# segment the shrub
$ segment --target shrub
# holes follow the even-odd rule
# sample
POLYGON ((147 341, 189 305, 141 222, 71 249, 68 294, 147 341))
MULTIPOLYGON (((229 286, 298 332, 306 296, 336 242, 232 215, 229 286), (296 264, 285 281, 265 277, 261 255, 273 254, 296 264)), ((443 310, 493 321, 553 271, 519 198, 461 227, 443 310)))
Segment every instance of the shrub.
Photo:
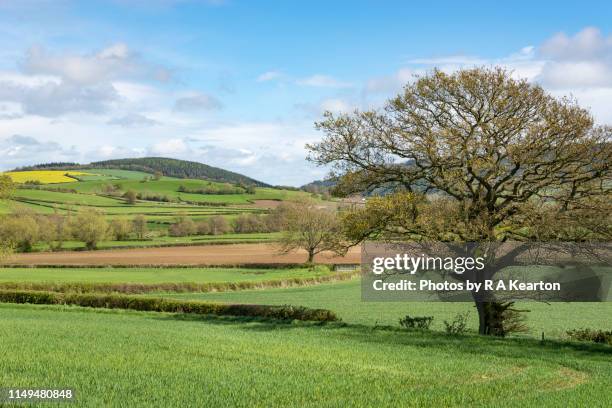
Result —
POLYGON ((281 306, 218 303, 191 301, 183 301, 170 299, 112 294, 102 294, 60 293, 36 291, 0 291, 0 302, 17 303, 77 305, 84 307, 120 309, 177 313, 223 315, 268 318, 274 319, 316 321, 323 322, 338 321, 339 319, 334 312, 324 309, 312 309, 300 306, 285 305, 281 306))
POLYGON ((158 194, 147 192, 139 192, 136 197, 141 200, 147 201, 166 202, 176 202, 176 200, 175 199, 163 194, 158 194))
POLYGON ((446 333, 450 335, 459 335, 464 334, 466 330, 469 312, 463 313, 457 313, 451 322, 444 320, 444 324, 446 333))
POLYGON ((239 233, 252 233, 267 232, 268 230, 265 220, 260 216, 253 214, 240 214, 233 222, 233 226, 234 232, 239 233))
POLYGON ((103 240, 107 237, 108 225, 103 213, 94 209, 85 209, 80 211, 73 221, 73 225, 72 230, 76 239, 85 243, 87 249, 95 249, 99 241, 103 240))
POLYGON ((119 241, 127 239, 129 235, 133 230, 133 223, 126 219, 113 219, 110 223, 110 231, 113 236, 115 240, 119 241))
POLYGON ((147 224, 146 219, 143 215, 139 215, 135 216, 132 222, 132 228, 138 239, 143 239, 146 235, 148 232, 148 228, 147 224))
POLYGON ((120 189, 120 185, 116 184, 106 183, 106 184, 102 186, 102 192, 106 194, 112 194, 118 192, 120 189))
POLYGON ((570 339, 578 341, 587 341, 604 344, 612 345, 612 331, 606 331, 598 329, 593 329, 584 328, 578 329, 568 330, 566 333, 570 339))
POLYGON ((23 183, 26 185, 42 185, 42 182, 39 180, 27 180, 23 183))
POLYGON ((40 230, 36 215, 28 211, 20 211, 4 217, 0 221, 0 240, 8 243, 17 250, 23 252, 29 252, 38 241, 40 236, 40 230))
POLYGON ((411 317, 407 314, 404 318, 399 320, 400 326, 410 329, 415 329, 413 328, 422 329, 429 329, 432 322, 434 318, 433 316, 428 316, 418 317, 420 316, 411 317))
POLYGON ((211 217, 208 222, 209 222, 209 230, 211 235, 219 235, 227 233, 231 230, 228 222, 223 216, 217 215, 218 216, 211 217))
POLYGON ((179 221, 173 224, 169 228, 169 235, 175 237, 179 237, 193 235, 197 232, 197 226, 194 221, 189 218, 181 218, 179 221))
POLYGON ((210 226, 208 222, 207 221, 197 222, 197 234, 200 235, 206 235, 210 234, 210 226))
POLYGON ((128 204, 132 205, 136 203, 137 198, 137 194, 132 190, 129 190, 123 194, 123 198, 125 199, 128 204))
POLYGON ((178 192, 193 194, 201 194, 205 195, 216 194, 222 195, 239 194, 243 194, 246 192, 245 188, 239 186, 235 186, 228 183, 219 184, 215 184, 209 183, 207 186, 198 188, 189 188, 183 185, 179 185, 178 192))

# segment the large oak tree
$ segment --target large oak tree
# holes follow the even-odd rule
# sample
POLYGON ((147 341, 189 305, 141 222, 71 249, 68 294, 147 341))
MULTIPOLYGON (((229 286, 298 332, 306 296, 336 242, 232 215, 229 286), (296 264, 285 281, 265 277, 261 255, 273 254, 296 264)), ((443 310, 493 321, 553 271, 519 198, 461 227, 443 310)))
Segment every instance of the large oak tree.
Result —
MULTIPOLYGON (((434 240, 460 242, 478 242, 563 240, 574 241, 610 239, 611 190, 611 131, 609 127, 595 125, 591 114, 571 99, 552 97, 536 84, 512 77, 511 73, 501 68, 476 68, 449 74, 437 70, 408 84, 400 95, 388 101, 383 109, 336 115, 329 113, 316 126, 326 134, 321 142, 307 146, 310 151, 309 159, 320 165, 332 165, 333 176, 340 180, 335 192, 348 194, 383 188, 396 194, 371 200, 365 208, 348 213, 345 217, 346 232, 355 243, 369 238, 419 241, 434 240)), ((510 303, 475 297, 481 334, 505 334, 500 322, 510 303)), ((491 278, 499 270, 492 263, 479 279, 491 278)))

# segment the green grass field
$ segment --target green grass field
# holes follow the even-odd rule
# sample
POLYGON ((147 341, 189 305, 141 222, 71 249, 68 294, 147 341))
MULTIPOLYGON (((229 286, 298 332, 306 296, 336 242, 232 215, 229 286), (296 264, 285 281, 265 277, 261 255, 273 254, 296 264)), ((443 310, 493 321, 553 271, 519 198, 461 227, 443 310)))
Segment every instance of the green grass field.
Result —
POLYGON ((171 283, 192 282, 196 283, 258 281, 278 280, 290 278, 302 278, 324 276, 332 273, 326 268, 316 268, 312 270, 304 268, 270 269, 232 268, 0 268, 0 282, 52 282, 119 283, 171 283))
MULTIPOLYGON (((276 242, 281 234, 273 231, 272 233, 231 233, 220 235, 204 235, 177 237, 162 236, 144 240, 106 241, 102 241, 98 243, 98 249, 138 248, 166 246, 196 245, 201 244, 259 243, 264 242, 276 242)), ((82 249, 85 247, 83 242, 75 241, 65 241, 62 246, 62 250, 69 250, 82 249)), ((33 247, 33 251, 46 251, 50 249, 48 245, 44 243, 38 243, 33 247)))
MULTIPOLYGON (((167 229, 168 224, 176 222, 177 217, 188 217, 196 221, 203 221, 212 216, 221 215, 230 221, 241 214, 261 214, 269 211, 264 208, 259 208, 254 202, 258 200, 288 200, 309 195, 305 192, 270 188, 257 188, 255 194, 196 194, 178 192, 181 185, 191 190, 211 186, 226 186, 226 184, 201 180, 163 177, 159 180, 152 180, 150 174, 134 171, 107 169, 91 169, 93 175, 84 177, 81 181, 62 183, 60 188, 77 192, 51 191, 58 186, 31 188, 19 188, 15 190, 12 200, 0 200, 0 214, 9 214, 13 211, 22 209, 41 214, 57 214, 64 215, 77 212, 85 208, 98 210, 104 213, 109 220, 117 218, 132 219, 138 215, 144 215, 151 225, 155 223, 157 229, 167 229), (119 188, 118 195, 125 191, 132 190, 138 193, 169 197, 173 202, 138 200, 133 204, 128 204, 123 198, 110 196, 105 192, 110 184, 119 188)), ((145 240, 140 244, 133 242, 126 243, 118 242, 106 243, 101 246, 107 248, 130 246, 146 246, 151 244, 145 240)), ((217 240, 221 242, 252 242, 253 237, 224 237, 217 240)), ((169 239, 161 239, 151 245, 167 245, 175 241, 169 239)), ((180 244, 194 242, 198 240, 187 238, 179 240, 180 244)), ((72 243, 67 243, 66 248, 81 247, 72 243)), ((38 251, 46 247, 40 244, 35 246, 38 251)), ((203 237, 204 241, 211 242, 216 239, 203 237)), ((268 236, 258 241, 269 240, 268 236)))
MULTIPOLYGON (((307 287, 282 289, 250 290, 236 292, 167 294, 163 296, 184 299, 219 301, 235 303, 284 304, 299 304, 304 306, 330 309, 338 314, 345 322, 372 326, 377 325, 391 325, 399 327, 398 321, 406 315, 417 316, 435 316, 431 329, 443 331, 443 321, 452 319, 457 313, 470 312, 469 329, 477 331, 477 315, 472 303, 422 302, 361 302, 361 289, 359 279, 346 282, 340 282, 307 287)), ((555 303, 524 302, 516 304, 518 308, 531 310, 526 315, 530 332, 522 336, 530 336, 539 339, 543 331, 546 337, 562 338, 566 330, 584 327, 611 330, 612 326, 612 302, 590 303, 555 303)))
POLYGON ((335 407, 358 406, 484 406, 511 407, 606 406, 612 395, 611 348, 588 345, 547 343, 543 345, 531 340, 499 340, 474 336, 451 337, 435 333, 380 330, 360 326, 293 324, 226 318, 197 318, 170 314, 82 309, 77 307, 17 305, 3 304, 0 308, 0 355, 0 383, 10 387, 73 387, 79 406, 283 406, 324 406, 335 407))
MULTIPOLYGON (((144 216, 150 228, 156 231, 144 240, 136 240, 133 233, 128 241, 103 241, 97 246, 103 249, 156 246, 186 245, 214 243, 246 243, 269 242, 278 239, 278 233, 263 233, 227 234, 219 236, 196 236, 175 238, 166 236, 169 226, 182 217, 190 218, 196 222, 208 221, 212 216, 222 216, 231 224, 235 218, 243 214, 265 214, 269 212, 269 208, 262 208, 257 205, 256 200, 271 200, 282 201, 310 195, 302 191, 298 191, 259 187, 253 194, 199 194, 178 192, 181 187, 191 190, 213 187, 227 188, 228 184, 203 180, 162 177, 155 181, 152 174, 136 171, 105 169, 88 169, 85 175, 80 175, 79 181, 68 182, 52 186, 41 185, 30 188, 17 188, 14 192, 11 200, 0 200, 0 216, 23 210, 45 215, 58 214, 64 216, 75 214, 84 209, 97 210, 104 214, 108 221, 119 219, 131 220, 140 215, 144 216), (138 199, 131 205, 122 196, 128 189, 145 195, 140 198, 151 198, 152 200, 138 199), (168 196, 171 202, 154 200, 164 200, 168 196)), ((84 243, 68 241, 62 247, 66 249, 80 249, 84 247, 84 243)), ((33 251, 41 251, 50 250, 49 246, 39 240, 33 244, 33 251)))
MULTIPOLYGON (((118 180, 97 180, 69 183, 63 183, 61 187, 72 189, 82 193, 101 193, 106 185, 111 184, 120 186, 122 191, 132 190, 138 193, 143 193, 162 194, 174 199, 187 201, 213 203, 238 204, 248 204, 255 200, 267 199, 280 200, 284 200, 302 196, 307 196, 309 194, 299 191, 282 190, 269 188, 257 188, 255 194, 205 194, 183 193, 178 191, 180 186, 184 186, 189 189, 195 189, 207 187, 211 182, 203 180, 185 179, 174 179, 165 177, 158 181, 150 181, 144 182, 140 179, 131 178, 118 180)), ((211 183, 214 185, 222 185, 219 183, 211 183)))
POLYGON ((79 194, 33 189, 17 189, 14 194, 13 197, 17 199, 21 199, 51 203, 70 205, 103 206, 112 207, 126 205, 124 200, 89 194, 79 194))

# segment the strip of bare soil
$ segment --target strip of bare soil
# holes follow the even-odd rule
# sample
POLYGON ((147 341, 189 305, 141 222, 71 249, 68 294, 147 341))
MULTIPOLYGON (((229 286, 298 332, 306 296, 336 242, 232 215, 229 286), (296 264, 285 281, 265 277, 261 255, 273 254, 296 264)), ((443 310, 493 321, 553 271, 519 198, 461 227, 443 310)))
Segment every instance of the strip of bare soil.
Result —
MULTIPOLYGON (((87 251, 46 252, 16 254, 6 261, 7 264, 40 266, 45 265, 66 265, 77 266, 100 265, 123 265, 138 266, 161 265, 179 265, 204 266, 208 265, 283 264, 303 264, 307 258, 305 251, 298 251, 287 254, 279 254, 277 249, 273 244, 259 243, 257 244, 210 245, 201 246, 122 249, 87 251)), ((329 264, 360 264, 360 248, 352 248, 345 257, 341 257, 325 253, 319 255, 315 258, 315 262, 329 264)))

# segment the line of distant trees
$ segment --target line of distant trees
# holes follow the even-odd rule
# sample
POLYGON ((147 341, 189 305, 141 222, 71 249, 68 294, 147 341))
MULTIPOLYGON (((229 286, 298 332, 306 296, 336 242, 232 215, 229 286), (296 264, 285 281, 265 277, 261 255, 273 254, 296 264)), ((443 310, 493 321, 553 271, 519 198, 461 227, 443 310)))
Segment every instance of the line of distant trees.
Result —
POLYGON ((0 219, 0 241, 7 243, 15 250, 21 252, 30 252, 36 244, 46 244, 51 250, 58 250, 62 249, 66 241, 82 241, 87 249, 95 249, 100 241, 109 240, 125 240, 133 237, 137 239, 146 239, 149 232, 145 216, 138 215, 131 220, 127 219, 115 219, 108 221, 103 213, 95 209, 84 209, 75 214, 62 215, 58 214, 47 215, 37 214, 27 209, 20 209, 0 219))
POLYGON ((195 221, 187 217, 181 217, 174 223, 170 226, 168 231, 169 235, 177 237, 195 235, 219 235, 229 233, 259 233, 276 232, 282 229, 282 223, 283 215, 282 210, 275 210, 268 214, 241 214, 230 222, 225 217, 218 215, 199 221, 195 221))
POLYGON ((184 185, 180 185, 177 192, 196 194, 202 194, 206 195, 215 194, 227 195, 236 194, 254 194, 256 191, 254 186, 243 186, 233 185, 228 183, 216 184, 209 183, 209 184, 203 187, 194 188, 190 188, 184 185))
POLYGON ((284 211, 281 207, 267 214, 242 214, 230 221, 225 217, 218 215, 196 221, 186 216, 179 217, 166 229, 150 231, 145 216, 137 215, 133 219, 119 218, 108 220, 103 212, 92 208, 85 208, 74 214, 38 214, 29 209, 22 208, 0 218, 0 242, 7 243, 9 247, 18 252, 31 252, 37 244, 43 244, 52 250, 61 250, 67 241, 81 241, 88 250, 96 249, 100 242, 109 240, 122 241, 135 239, 142 240, 166 235, 177 237, 200 235, 220 235, 230 233, 260 233, 280 231, 283 227, 284 211))

